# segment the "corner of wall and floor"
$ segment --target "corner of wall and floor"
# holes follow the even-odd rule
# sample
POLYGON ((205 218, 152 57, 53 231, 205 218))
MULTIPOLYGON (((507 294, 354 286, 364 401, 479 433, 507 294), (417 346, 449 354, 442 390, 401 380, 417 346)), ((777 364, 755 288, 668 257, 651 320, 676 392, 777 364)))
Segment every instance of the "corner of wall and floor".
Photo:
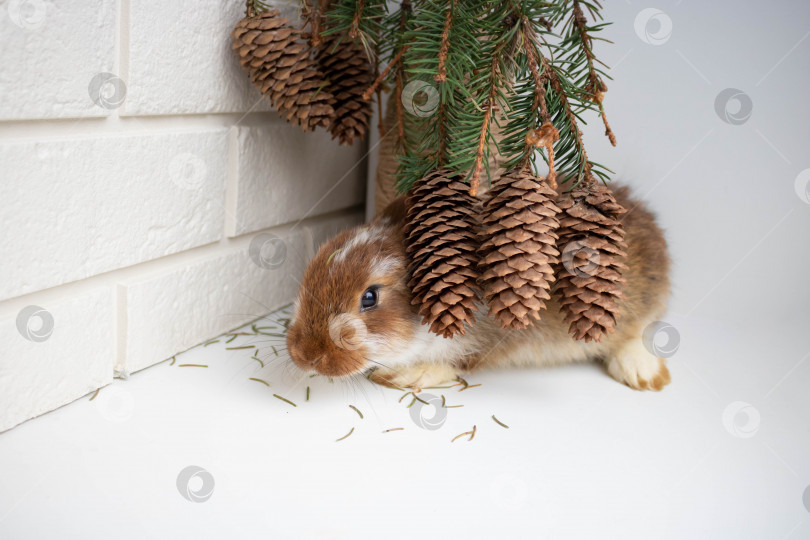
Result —
MULTIPOLYGON (((249 83, 230 47, 229 31, 242 15, 243 1, 209 0, 172 2, 113 0, 59 3, 48 0, 14 0, 0 4, 0 52, 6 77, 0 77, 0 303, 0 432, 96 390, 117 376, 124 377, 291 302, 304 267, 321 240, 363 220, 367 163, 364 146, 339 147, 326 132, 306 133, 282 121, 249 83)), ((289 1, 284 12, 295 18, 296 3, 289 1)))

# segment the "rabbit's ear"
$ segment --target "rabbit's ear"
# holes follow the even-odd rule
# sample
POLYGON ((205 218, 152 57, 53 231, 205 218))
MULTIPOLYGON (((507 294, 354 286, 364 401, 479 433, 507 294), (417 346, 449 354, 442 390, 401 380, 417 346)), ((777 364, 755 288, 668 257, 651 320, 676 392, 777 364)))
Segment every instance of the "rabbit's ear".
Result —
POLYGON ((400 225, 404 223, 406 215, 405 196, 399 196, 387 205, 382 211, 379 216, 381 218, 388 218, 390 225, 400 225))

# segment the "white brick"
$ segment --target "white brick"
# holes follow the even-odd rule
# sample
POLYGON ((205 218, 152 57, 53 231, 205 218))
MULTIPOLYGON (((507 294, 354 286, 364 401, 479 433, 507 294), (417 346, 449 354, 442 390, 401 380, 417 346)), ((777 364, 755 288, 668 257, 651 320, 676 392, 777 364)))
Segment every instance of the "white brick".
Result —
MULTIPOLYGON (((52 334, 43 341, 30 341, 18 330, 17 317, 0 320, 0 400, 0 431, 8 429, 21 422, 61 406, 111 382, 115 331, 111 288, 104 288, 54 305, 42 303, 41 307, 53 317, 52 334)), ((22 322, 23 329, 41 330, 41 318, 33 317, 29 326, 22 322)))
POLYGON ((110 110, 97 105, 90 99, 89 86, 95 74, 113 71, 115 52, 116 2, 112 0, 84 0, 80 2, 55 2, 44 0, 8 0, 0 3, 0 57, 2 64, 0 71, 0 120, 102 116, 109 114, 110 110))
POLYGON ((3 262, 0 266, 0 300, 163 256, 215 241, 221 237, 224 218, 224 189, 227 167, 227 130, 223 128, 199 132, 150 135, 109 135, 102 138, 77 138, 32 142, 0 143, 0 221, 3 225, 0 244, 3 262))
POLYGON ((365 171, 364 150, 360 144, 350 147, 340 146, 324 131, 308 133, 283 124, 262 127, 234 127, 237 151, 237 185, 233 205, 228 211, 226 232, 230 237, 361 204, 365 199, 365 171))
MULTIPOLYGON (((245 3, 228 0, 188 0, 184 1, 138 0, 130 3, 128 95, 122 114, 133 115, 152 115, 257 111, 272 110, 267 100, 253 87, 232 48, 230 34, 234 26, 244 15, 245 3)), ((285 6, 284 15, 297 17, 293 10, 285 6)))
POLYGON ((125 281, 121 285, 126 304, 126 336, 125 357, 118 360, 116 370, 131 372, 145 368, 224 332, 237 327, 293 300, 307 262, 314 253, 313 240, 361 222, 363 213, 358 212, 352 215, 336 217, 310 226, 300 226, 290 231, 276 233, 286 245, 286 257, 280 267, 262 268, 251 259, 247 238, 239 243, 239 247, 228 248, 200 261, 171 270, 152 278, 125 281))

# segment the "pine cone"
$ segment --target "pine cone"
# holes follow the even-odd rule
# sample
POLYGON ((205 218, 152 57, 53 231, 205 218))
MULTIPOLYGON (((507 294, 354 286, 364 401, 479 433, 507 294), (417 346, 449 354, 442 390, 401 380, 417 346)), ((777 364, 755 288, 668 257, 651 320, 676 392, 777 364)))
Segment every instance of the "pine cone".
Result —
POLYGON ((558 268, 558 285, 555 290, 566 322, 570 323, 569 331, 577 340, 600 341, 605 333, 613 333, 619 313, 617 301, 623 296, 621 286, 625 282, 620 272, 628 267, 623 263, 626 257, 625 232, 619 218, 626 210, 616 202, 610 189, 601 183, 594 182, 589 185, 581 185, 559 197, 557 204, 561 209, 558 248, 561 253, 561 264, 558 268))
POLYGON ((469 186, 463 182, 463 176, 447 170, 440 170, 431 173, 416 182, 407 200, 406 241, 406 252, 410 258, 409 269, 411 276, 409 286, 413 293, 412 305, 418 306, 418 313, 423 317, 422 324, 430 324, 430 331, 448 338, 457 333, 465 334, 464 322, 473 325, 476 295, 477 265, 477 220, 476 199, 468 194, 469 186))
POLYGON ((557 195, 549 186, 547 180, 535 177, 531 172, 514 170, 503 175, 489 192, 484 203, 483 223, 485 240, 480 249, 484 295, 489 304, 489 315, 494 317, 503 328, 522 329, 532 323, 530 317, 539 320, 541 310, 546 308, 544 300, 550 300, 549 290, 554 279, 553 268, 559 261, 559 253, 556 248, 559 208, 552 202, 557 195))
POLYGON ((352 41, 341 41, 338 36, 333 35, 325 38, 325 42, 319 50, 318 58, 321 70, 329 81, 328 89, 335 97, 335 116, 329 129, 334 139, 338 138, 341 144, 351 145, 356 138, 362 139, 368 130, 372 113, 371 102, 364 100, 362 94, 373 82, 372 70, 366 55, 362 48, 352 41))
POLYGON ((306 131, 329 126, 334 115, 334 97, 322 88, 325 79, 310 56, 310 47, 301 37, 300 32, 289 26, 290 21, 280 15, 278 10, 272 9, 253 16, 248 16, 238 22, 232 33, 233 47, 240 59, 241 64, 248 72, 253 82, 287 121, 300 125, 306 131))

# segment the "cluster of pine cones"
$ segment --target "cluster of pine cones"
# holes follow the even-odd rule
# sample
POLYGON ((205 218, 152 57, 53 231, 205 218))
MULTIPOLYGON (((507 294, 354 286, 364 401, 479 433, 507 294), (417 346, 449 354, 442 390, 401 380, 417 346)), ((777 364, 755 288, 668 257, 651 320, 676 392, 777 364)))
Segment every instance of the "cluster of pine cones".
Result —
POLYGON ((575 340, 600 341, 605 334, 613 332, 617 319, 625 255, 624 231, 620 219, 624 211, 607 187, 595 181, 584 181, 575 188, 558 196, 545 178, 537 177, 527 170, 510 171, 501 177, 486 196, 480 209, 477 199, 469 195, 463 175, 439 169, 414 184, 407 201, 406 248, 410 261, 412 301, 434 333, 448 337, 465 332, 465 324, 473 324, 478 289, 489 307, 489 314, 505 328, 522 329, 539 319, 553 293, 575 340))
POLYGON ((253 82, 286 120, 301 127, 306 131, 320 127, 326 129, 343 144, 351 144, 357 139, 362 139, 368 130, 371 114, 371 104, 362 98, 363 92, 373 83, 371 66, 363 49, 352 41, 330 36, 321 41, 314 49, 301 29, 297 29, 275 9, 258 13, 250 13, 236 25, 232 33, 233 48, 253 82))

